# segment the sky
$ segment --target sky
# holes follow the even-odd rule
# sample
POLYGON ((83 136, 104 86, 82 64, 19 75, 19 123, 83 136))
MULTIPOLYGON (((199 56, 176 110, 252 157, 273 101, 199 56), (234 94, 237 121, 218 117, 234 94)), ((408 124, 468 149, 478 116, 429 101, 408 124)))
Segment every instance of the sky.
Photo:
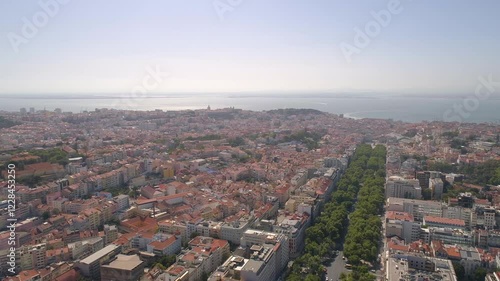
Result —
POLYGON ((384 92, 400 94, 460 94, 473 92, 478 82, 478 77, 492 75, 494 81, 500 80, 500 16, 500 0, 473 1, 453 0, 434 1, 388 0, 345 1, 325 0, 157 0, 42 0, 38 1, 2 0, 0 4, 0 94, 28 94, 118 93, 144 87, 151 93, 206 92, 325 92, 384 92), (162 73, 155 78, 152 70, 162 73))

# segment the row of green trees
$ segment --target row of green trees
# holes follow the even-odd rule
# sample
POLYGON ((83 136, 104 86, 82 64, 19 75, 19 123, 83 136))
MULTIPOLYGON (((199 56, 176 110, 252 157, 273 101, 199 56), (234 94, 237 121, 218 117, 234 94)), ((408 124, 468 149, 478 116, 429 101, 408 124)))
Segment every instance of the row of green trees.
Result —
POLYGON ((382 214, 385 199, 384 195, 386 150, 384 146, 379 145, 374 148, 369 156, 366 168, 362 177, 361 189, 359 191, 355 211, 350 214, 349 226, 344 246, 344 255, 353 266, 354 264, 354 270, 348 275, 341 276, 343 280, 364 280, 368 281, 375 280, 375 276, 368 272, 367 264, 374 265, 377 261, 379 249, 379 242, 381 238, 382 223, 378 214, 382 214))
MULTIPOLYGON (((300 257, 296 259, 291 272, 287 279, 289 281, 296 281, 300 280, 313 281, 319 280, 323 273, 322 261, 332 257, 332 252, 342 240, 343 235, 347 229, 349 213, 352 209, 366 171, 371 174, 376 172, 367 168, 373 152, 370 145, 360 145, 353 156, 348 168, 339 183, 337 189, 333 194, 331 199, 324 207, 322 214, 315 220, 314 225, 310 227, 306 230, 305 253, 300 257)), ((378 159, 372 159, 371 164, 373 169, 384 163, 379 163, 378 159)))

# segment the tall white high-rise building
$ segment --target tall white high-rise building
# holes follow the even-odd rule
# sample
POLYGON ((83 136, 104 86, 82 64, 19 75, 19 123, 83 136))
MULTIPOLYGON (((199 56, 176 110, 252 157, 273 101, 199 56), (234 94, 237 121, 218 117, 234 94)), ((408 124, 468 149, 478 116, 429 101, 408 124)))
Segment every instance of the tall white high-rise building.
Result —
POLYGON ((386 198, 393 197, 401 198, 418 199, 422 199, 422 194, 420 185, 418 180, 414 179, 404 179, 400 177, 396 176, 392 176, 387 180, 386 185, 386 198))

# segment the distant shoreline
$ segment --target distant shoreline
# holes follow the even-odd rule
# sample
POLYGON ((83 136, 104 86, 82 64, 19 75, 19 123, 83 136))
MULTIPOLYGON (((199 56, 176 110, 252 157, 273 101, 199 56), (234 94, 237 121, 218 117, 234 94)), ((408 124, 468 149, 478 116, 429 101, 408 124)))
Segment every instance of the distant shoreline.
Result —
MULTIPOLYGON (((456 106, 463 105, 464 99, 458 97, 450 98, 435 98, 402 97, 392 98, 385 96, 370 97, 366 98, 360 95, 354 95, 348 99, 343 96, 320 97, 316 96, 295 95, 240 96, 232 95, 232 98, 225 95, 206 95, 186 94, 182 95, 156 96, 152 95, 145 98, 140 97, 103 95, 99 96, 78 95, 54 96, 0 96, 0 111, 9 112, 18 112, 22 108, 28 111, 32 107, 37 111, 45 109, 49 111, 59 109, 63 112, 71 112, 76 113, 106 108, 110 109, 140 111, 152 111, 158 109, 165 111, 170 111, 203 109, 209 106, 213 109, 234 108, 256 111, 266 111, 276 109, 293 108, 297 109, 308 108, 335 114, 343 114, 346 118, 357 119, 369 118, 378 119, 389 119, 413 123, 425 121, 444 121, 443 113, 452 110, 456 106)), ((497 111, 500 106, 500 99, 491 99, 480 103, 476 110, 470 112, 462 121, 468 123, 500 123, 500 116, 497 111)))
MULTIPOLYGON (((403 94, 399 95, 393 94, 383 94, 377 93, 369 94, 353 93, 349 94, 343 93, 312 93, 308 94, 294 93, 244 93, 240 94, 236 93, 173 93, 171 94, 152 94, 142 97, 144 99, 169 99, 193 97, 222 97, 231 99, 264 98, 293 98, 302 99, 313 98, 336 99, 388 99, 388 98, 403 99, 461 99, 469 97, 471 94, 443 94, 439 95, 427 94, 403 94)), ((0 94, 0 99, 66 99, 70 100, 75 99, 112 99, 129 97, 132 95, 127 93, 123 94, 104 94, 100 95, 92 94, 83 94, 78 94, 0 94)), ((492 100, 500 100, 500 95, 496 96, 492 95, 487 99, 492 100)))

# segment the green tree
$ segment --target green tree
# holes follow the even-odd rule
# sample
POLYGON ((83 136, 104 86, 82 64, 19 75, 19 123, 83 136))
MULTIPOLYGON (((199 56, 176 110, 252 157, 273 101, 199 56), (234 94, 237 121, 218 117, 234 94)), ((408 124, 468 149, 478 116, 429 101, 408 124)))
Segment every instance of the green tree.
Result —
POLYGON ((51 216, 49 211, 45 211, 42 213, 42 217, 44 221, 48 220, 50 217, 51 216))
POLYGON ((458 262, 455 261, 452 263, 458 280, 464 280, 465 278, 465 270, 463 266, 463 265, 458 262))
POLYGON ((245 144, 245 140, 241 137, 236 137, 234 138, 228 139, 229 144, 233 147, 241 146, 241 145, 245 144))
POLYGON ((496 185, 500 185, 500 167, 498 167, 495 171, 494 175, 493 176, 490 181, 491 184, 496 185))
POLYGON ((303 279, 301 275, 295 273, 291 273, 287 278, 286 280, 289 281, 303 281, 303 279))
POLYGON ((305 277, 305 281, 321 281, 320 277, 316 275, 308 274, 306 278, 305 277))
POLYGON ((486 269, 482 267, 478 267, 474 272, 473 276, 473 280, 476 281, 484 281, 487 274, 487 273, 486 269))
POLYGON ((170 266, 176 262, 176 255, 167 255, 159 258, 157 262, 159 263, 166 268, 170 267, 170 266))
POLYGON ((422 189, 422 196, 424 200, 431 200, 432 198, 432 190, 429 188, 426 188, 422 189))
POLYGON ((166 268, 160 263, 155 263, 153 266, 153 267, 157 267, 161 269, 161 270, 165 270, 166 268))
POLYGON ((0 129, 3 128, 9 128, 16 125, 19 125, 20 123, 12 121, 12 120, 7 119, 2 116, 0 116, 0 129))

